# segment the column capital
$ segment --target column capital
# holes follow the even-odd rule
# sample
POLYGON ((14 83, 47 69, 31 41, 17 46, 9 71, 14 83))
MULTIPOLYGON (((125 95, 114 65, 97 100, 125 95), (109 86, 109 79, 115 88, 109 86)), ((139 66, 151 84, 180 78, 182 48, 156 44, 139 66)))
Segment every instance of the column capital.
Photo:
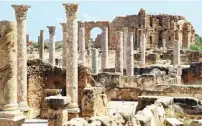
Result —
POLYGON ((62 27, 63 32, 67 32, 67 23, 60 23, 60 24, 62 27))
POLYGON ((49 34, 55 35, 55 33, 56 27, 54 26, 47 26, 47 27, 49 30, 49 34))
POLYGON ((31 6, 25 5, 11 5, 14 9, 15 10, 16 20, 18 21, 25 20, 27 17, 27 12, 30 7, 31 9, 31 6))
POLYGON ((77 13, 78 7, 79 4, 71 3, 63 3, 64 8, 65 6, 66 14, 67 17, 73 17, 71 16, 76 17, 77 13))

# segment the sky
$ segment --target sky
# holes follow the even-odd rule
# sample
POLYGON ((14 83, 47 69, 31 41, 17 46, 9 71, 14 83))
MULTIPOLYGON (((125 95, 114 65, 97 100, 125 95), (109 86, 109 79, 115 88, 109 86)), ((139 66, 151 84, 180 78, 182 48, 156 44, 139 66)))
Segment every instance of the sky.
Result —
MULTIPOLYGON (((162 13, 171 14, 175 15, 175 14, 184 16, 189 22, 191 22, 195 29, 197 34, 202 35, 202 0, 198 1, 191 0, 167 1, 169 0, 163 1, 155 1, 149 0, 145 1, 145 0, 141 1, 131 0, 114 0, 108 1, 104 0, 96 1, 79 1, 77 0, 76 3, 79 3, 78 16, 78 20, 85 21, 95 21, 99 20, 106 21, 111 21, 117 16, 121 16, 137 14, 140 8, 145 8, 148 14, 157 14, 162 13)), ((0 1, 0 20, 8 20, 15 21, 15 15, 14 10, 11 6, 11 4, 26 4, 32 7, 28 10, 27 19, 27 32, 30 36, 30 40, 34 41, 38 41, 39 31, 44 29, 45 39, 49 38, 47 26, 51 25, 56 27, 56 41, 62 40, 62 26, 58 23, 66 22, 66 18, 64 6, 63 8, 62 3, 71 3, 76 1, 16 1, 0 1)), ((92 30, 92 38, 95 38, 97 34, 101 32, 101 30, 97 28, 92 30)))

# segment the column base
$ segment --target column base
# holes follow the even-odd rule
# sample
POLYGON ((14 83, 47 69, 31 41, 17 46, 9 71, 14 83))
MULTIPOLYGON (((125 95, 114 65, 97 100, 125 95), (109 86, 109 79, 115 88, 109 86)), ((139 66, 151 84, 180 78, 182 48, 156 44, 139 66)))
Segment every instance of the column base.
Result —
POLYGON ((25 115, 24 117, 23 113, 18 110, 14 110, 16 111, 1 111, 0 114, 0 126, 21 126, 25 120, 25 115))
POLYGON ((27 103, 25 102, 22 102, 18 103, 18 106, 19 110, 24 111, 28 111, 29 109, 29 107, 27 103))
POLYGON ((0 105, 0 110, 5 111, 13 111, 18 109, 18 104, 7 104, 5 105, 0 105))
POLYGON ((72 120, 70 119, 75 118, 79 117, 80 110, 77 103, 71 103, 67 105, 68 116, 68 120, 72 120))

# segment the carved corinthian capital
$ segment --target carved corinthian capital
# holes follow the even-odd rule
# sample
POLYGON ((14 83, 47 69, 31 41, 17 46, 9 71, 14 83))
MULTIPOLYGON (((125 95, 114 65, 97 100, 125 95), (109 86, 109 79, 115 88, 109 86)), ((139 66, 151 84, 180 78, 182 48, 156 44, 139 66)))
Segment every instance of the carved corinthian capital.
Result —
POLYGON ((67 17, 76 17, 77 16, 78 4, 68 3, 64 3, 63 5, 65 8, 67 17))
POLYGON ((47 27, 49 30, 49 34, 55 35, 55 33, 56 27, 54 26, 47 26, 47 27))
POLYGON ((67 27, 66 23, 60 23, 60 24, 62 27, 63 32, 66 32, 67 31, 67 27))
POLYGON ((14 9, 15 10, 16 20, 18 21, 22 20, 26 20, 27 14, 28 9, 32 7, 31 6, 25 5, 11 5, 14 9))

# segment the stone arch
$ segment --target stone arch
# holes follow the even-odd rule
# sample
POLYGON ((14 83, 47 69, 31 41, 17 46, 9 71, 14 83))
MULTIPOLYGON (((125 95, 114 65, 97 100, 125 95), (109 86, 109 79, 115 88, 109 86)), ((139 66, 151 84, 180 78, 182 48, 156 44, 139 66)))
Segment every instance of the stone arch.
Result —
POLYGON ((94 43, 92 44, 93 48, 101 48, 101 41, 102 35, 101 37, 102 31, 102 29, 98 27, 95 27, 90 30, 90 34, 89 38, 91 39, 92 38, 94 43), (96 35, 94 39, 93 37, 93 33, 95 33, 96 31, 97 37, 96 35))
MULTIPOLYGON (((106 26, 108 29, 108 31, 109 31, 109 22, 107 21, 91 21, 89 22, 85 22, 85 45, 87 48, 88 42, 88 41, 90 38, 90 34, 92 29, 96 27, 100 28, 101 29, 105 28, 106 26)), ((108 32, 108 36, 109 38, 109 33, 110 32, 108 32)))

